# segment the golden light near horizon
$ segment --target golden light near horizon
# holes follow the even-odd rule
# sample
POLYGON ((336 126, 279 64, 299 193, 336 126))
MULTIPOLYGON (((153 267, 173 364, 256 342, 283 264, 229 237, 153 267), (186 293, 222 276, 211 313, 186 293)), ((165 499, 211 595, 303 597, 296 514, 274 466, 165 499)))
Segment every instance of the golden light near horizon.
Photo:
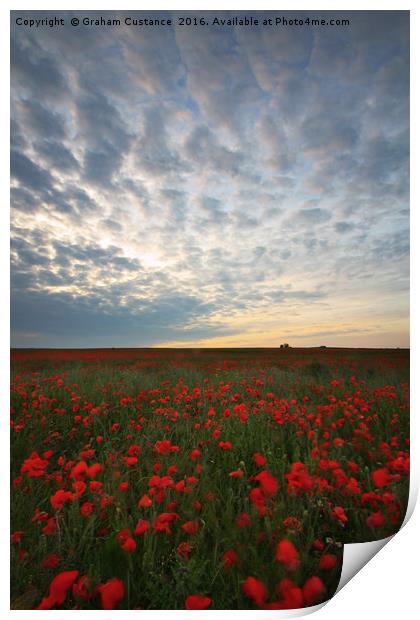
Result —
MULTIPOLYGON (((410 344, 407 334, 407 325, 402 321, 402 325, 391 325, 386 332, 378 332, 368 324, 333 325, 329 324, 311 325, 302 328, 296 327, 282 330, 278 328, 270 330, 264 329, 242 331, 235 335, 223 336, 198 340, 175 340, 159 343, 155 348, 233 348, 237 347, 244 348, 258 348, 262 347, 275 348, 286 342, 291 346, 296 348, 303 347, 317 347, 325 345, 333 347, 380 348, 409 348, 410 344)), ((143 346, 140 341, 137 346, 143 346)))

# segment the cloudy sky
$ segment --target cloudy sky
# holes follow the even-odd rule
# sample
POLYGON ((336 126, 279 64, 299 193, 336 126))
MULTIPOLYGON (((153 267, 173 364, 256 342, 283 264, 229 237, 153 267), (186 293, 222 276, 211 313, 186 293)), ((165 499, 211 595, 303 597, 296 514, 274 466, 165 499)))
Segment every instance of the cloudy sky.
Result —
MULTIPOLYGON (((276 346, 284 340, 295 346, 408 346, 409 226, 409 21, 408 12, 325 12, 292 12, 287 17, 349 18, 351 26, 307 27, 71 27, 70 17, 99 16, 93 12, 57 12, 68 24, 64 27, 31 29, 14 24, 16 17, 43 17, 48 14, 12 12, 11 71, 12 88, 11 201, 12 254, 12 346, 36 347, 153 346, 276 346)), ((148 13, 128 15, 177 18, 180 13, 148 13)), ((205 14, 206 18, 229 17, 228 12, 205 14)), ((101 13, 108 18, 124 18, 126 13, 101 13)), ((259 19, 277 14, 253 12, 259 19)))

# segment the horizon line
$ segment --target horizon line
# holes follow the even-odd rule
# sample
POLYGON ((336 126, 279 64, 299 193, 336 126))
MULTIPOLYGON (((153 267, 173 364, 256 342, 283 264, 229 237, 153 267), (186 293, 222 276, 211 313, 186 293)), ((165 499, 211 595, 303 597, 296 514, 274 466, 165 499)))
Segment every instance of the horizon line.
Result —
POLYGON ((376 347, 372 346, 368 347, 354 347, 334 345, 300 346, 294 346, 289 344, 288 347, 276 346, 264 346, 258 347, 254 346, 218 347, 205 347, 201 346, 193 347, 172 347, 150 346, 128 346, 104 347, 100 346, 94 347, 35 347, 9 346, 10 350, 99 350, 141 350, 145 349, 152 350, 195 350, 199 349, 208 350, 224 350, 228 349, 232 350, 249 349, 279 349, 283 350, 292 349, 354 349, 379 350, 410 350, 411 346, 398 346, 376 347))

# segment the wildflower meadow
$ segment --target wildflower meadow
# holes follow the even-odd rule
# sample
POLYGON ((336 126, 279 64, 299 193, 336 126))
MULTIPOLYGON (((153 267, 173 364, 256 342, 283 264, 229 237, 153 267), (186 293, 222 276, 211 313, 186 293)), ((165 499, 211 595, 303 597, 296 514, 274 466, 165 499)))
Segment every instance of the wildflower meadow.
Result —
POLYGON ((11 609, 288 609, 312 606, 333 596, 340 578, 344 543, 377 540, 396 532, 403 522, 408 496, 409 472, 409 354, 407 350, 310 349, 213 349, 203 350, 131 349, 77 350, 13 350, 11 393, 11 499, 12 512, 11 609))

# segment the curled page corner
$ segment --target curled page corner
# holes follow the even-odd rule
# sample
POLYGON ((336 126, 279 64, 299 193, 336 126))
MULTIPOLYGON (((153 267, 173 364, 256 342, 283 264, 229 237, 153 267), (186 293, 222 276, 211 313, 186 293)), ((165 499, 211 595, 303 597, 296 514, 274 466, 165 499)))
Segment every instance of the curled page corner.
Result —
POLYGON ((411 471, 410 474, 410 487, 409 494, 408 503, 403 523, 401 527, 402 529, 407 523, 412 515, 418 498, 419 482, 418 478, 415 472, 411 471))
POLYGON ((342 570, 339 584, 335 593, 336 595, 374 556, 396 535, 394 534, 386 538, 374 541, 359 543, 350 543, 344 545, 342 570))
POLYGON ((316 605, 304 608, 287 610, 281 610, 281 618, 294 617, 300 617, 308 615, 316 612, 326 605, 331 599, 327 599, 327 600, 323 602, 316 605))
POLYGON ((343 553, 343 560, 340 580, 334 595, 329 599, 317 605, 309 607, 291 610, 281 610, 281 618, 292 617, 300 617, 311 614, 319 610, 329 602, 357 573, 395 536, 394 534, 386 538, 374 541, 359 543, 354 543, 344 544, 343 553))
MULTIPOLYGON (((306 616, 316 612, 325 606, 331 599, 328 599, 316 605, 306 607, 302 607, 294 609, 290 609, 276 610, 272 612, 272 618, 277 618, 281 619, 286 618, 294 618, 306 616)), ((262 620, 267 619, 267 611, 255 610, 241 610, 241 616, 246 620, 262 620)))
MULTIPOLYGON (((386 538, 374 541, 359 543, 348 543, 344 544, 342 570, 340 580, 334 596, 383 548, 388 542, 398 534, 397 532, 386 538)), ((407 508, 403 522, 400 529, 406 525, 413 513, 418 495, 418 482, 415 476, 411 474, 410 481, 410 488, 407 508)))

